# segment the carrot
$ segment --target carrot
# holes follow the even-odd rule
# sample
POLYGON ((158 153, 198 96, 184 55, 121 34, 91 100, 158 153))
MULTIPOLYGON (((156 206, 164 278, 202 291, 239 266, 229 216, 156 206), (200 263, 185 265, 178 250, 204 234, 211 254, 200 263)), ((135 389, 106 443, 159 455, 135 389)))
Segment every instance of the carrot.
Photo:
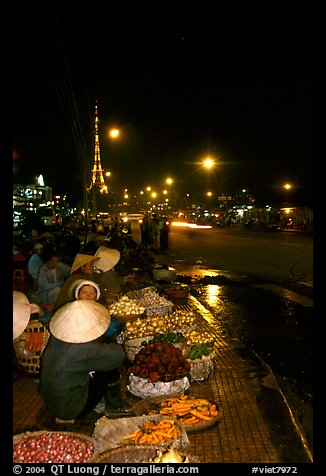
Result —
POLYGON ((208 421, 212 419, 213 418, 206 416, 208 415, 205 415, 200 412, 195 410, 191 410, 190 413, 195 416, 199 418, 201 420, 203 420, 208 421))

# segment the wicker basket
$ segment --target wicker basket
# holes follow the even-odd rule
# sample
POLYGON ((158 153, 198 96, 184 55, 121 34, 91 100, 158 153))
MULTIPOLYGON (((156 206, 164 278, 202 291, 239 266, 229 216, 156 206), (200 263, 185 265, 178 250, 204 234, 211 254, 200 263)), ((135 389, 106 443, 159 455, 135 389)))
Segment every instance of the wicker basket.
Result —
POLYGON ((183 299, 187 298, 190 292, 188 289, 175 289, 169 288, 165 290, 165 294, 171 299, 183 299))
POLYGON ((22 334, 18 338, 13 341, 13 344, 17 360, 17 365, 29 374, 38 375, 40 370, 40 362, 41 356, 47 344, 50 334, 46 327, 42 323, 37 320, 31 320, 22 334))
MULTIPOLYGON (((87 464, 88 463, 94 462, 95 458, 97 458, 99 454, 99 446, 97 440, 87 435, 79 433, 64 431, 40 431, 30 432, 29 431, 19 434, 13 436, 13 449, 26 437, 34 437, 53 434, 56 435, 62 435, 69 436, 73 438, 78 438, 84 442, 93 443, 93 454, 91 458, 87 460, 87 464)), ((20 463, 19 458, 14 458, 13 461, 15 463, 20 463)), ((38 461, 27 461, 30 463, 38 463, 38 461)), ((72 461, 68 459, 65 463, 71 463, 72 461)), ((56 461, 52 461, 52 463, 56 463, 56 461)), ((57 461, 58 462, 64 462, 62 461, 57 461)))
MULTIPOLYGON (((161 403, 169 398, 178 396, 175 393, 170 395, 159 396, 153 397, 145 398, 133 405, 132 412, 136 415, 142 415, 159 414, 160 408, 161 403)), ((179 422, 181 427, 185 429, 187 433, 203 430, 212 426, 213 426, 222 419, 222 410, 221 405, 214 404, 218 410, 218 414, 217 416, 206 421, 200 422, 193 424, 183 424, 179 422)))
POLYGON ((126 324, 126 322, 132 322, 138 319, 139 318, 143 318, 147 315, 146 314, 144 311, 143 313, 133 314, 111 314, 111 317, 114 317, 120 320, 124 324, 126 324))
POLYGON ((214 361, 215 353, 213 352, 204 358, 194 359, 196 360, 187 359, 190 365, 190 382, 201 381, 208 379, 212 372, 214 368, 214 361))
POLYGON ((136 356, 141 349, 142 347, 142 343, 144 342, 148 343, 149 341, 153 339, 154 336, 146 336, 148 337, 143 337, 139 338, 131 339, 124 342, 124 348, 128 359, 132 364, 134 361, 136 356))
MULTIPOLYGON (((106 451, 102 453, 95 459, 94 458, 94 463, 133 463, 152 462, 156 457, 161 449, 154 445, 127 445, 122 448, 116 448, 106 451)), ((192 463, 197 463, 201 461, 195 456, 189 455, 185 453, 179 453, 182 458, 188 459, 181 464, 183 464, 187 462, 192 463)))
POLYGON ((175 438, 166 439, 165 441, 157 444, 157 447, 162 449, 171 447, 180 451, 185 451, 189 445, 189 439, 186 430, 177 421, 163 415, 155 414, 157 415, 128 416, 130 417, 114 419, 109 419, 108 417, 104 416, 97 420, 94 426, 92 437, 98 442, 99 452, 100 454, 106 451, 118 448, 124 449, 127 446, 139 446, 139 444, 133 445, 132 440, 125 438, 134 432, 148 422, 152 422, 157 423, 161 420, 169 419, 173 420, 176 427, 180 430, 180 434, 175 438))

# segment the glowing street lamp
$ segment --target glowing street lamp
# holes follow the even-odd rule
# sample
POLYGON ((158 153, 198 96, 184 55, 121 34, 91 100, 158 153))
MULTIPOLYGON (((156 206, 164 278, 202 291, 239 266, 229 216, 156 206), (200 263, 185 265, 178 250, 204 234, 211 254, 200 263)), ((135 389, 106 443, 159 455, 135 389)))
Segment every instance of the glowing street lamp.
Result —
POLYGON ((203 166, 207 169, 211 169, 215 166, 215 162, 212 158, 208 157, 206 158, 205 158, 203 162, 203 166))
POLYGON ((120 134, 120 131, 118 129, 114 128, 115 129, 111 129, 109 132, 109 134, 112 139, 116 139, 120 134))

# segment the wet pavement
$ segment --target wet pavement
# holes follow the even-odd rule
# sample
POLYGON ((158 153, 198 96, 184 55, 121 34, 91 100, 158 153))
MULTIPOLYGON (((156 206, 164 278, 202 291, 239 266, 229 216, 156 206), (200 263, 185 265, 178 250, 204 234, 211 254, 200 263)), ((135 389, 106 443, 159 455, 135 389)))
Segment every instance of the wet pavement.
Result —
MULTIPOLYGON (((260 402, 263 412, 269 420, 269 427, 275 434, 276 440, 280 442, 280 435, 286 435, 288 429, 281 422, 287 421, 282 417, 284 402, 293 425, 297 428, 309 453, 313 452, 313 308, 312 287, 297 283, 292 280, 280 282, 276 284, 261 276, 253 277, 238 276, 235 273, 201 268, 178 261, 172 256, 159 257, 159 261, 174 267, 178 273, 177 280, 185 284, 192 284, 192 294, 211 314, 210 325, 232 345, 238 349, 239 354, 249 362, 254 362, 269 368, 276 380, 278 388, 276 397, 273 391, 272 403, 266 396, 269 392, 264 391, 260 402), (280 413, 276 416, 274 407, 270 418, 268 418, 269 408, 273 408, 278 398, 281 405, 276 405, 280 413)), ((287 452, 287 445, 284 441, 284 451, 287 452)), ((257 373, 261 372, 258 364, 257 373)))

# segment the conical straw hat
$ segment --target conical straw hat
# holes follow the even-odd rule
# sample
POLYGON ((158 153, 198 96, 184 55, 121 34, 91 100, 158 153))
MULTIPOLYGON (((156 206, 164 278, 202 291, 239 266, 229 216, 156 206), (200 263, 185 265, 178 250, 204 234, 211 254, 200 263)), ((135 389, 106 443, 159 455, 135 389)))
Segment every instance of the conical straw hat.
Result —
POLYGON ((73 263, 71 267, 70 274, 71 274, 75 271, 80 268, 84 265, 94 260, 95 260, 99 259, 97 257, 93 255, 81 254, 76 254, 76 256, 73 263))
POLYGON ((118 250, 109 248, 105 246, 100 246, 94 255, 100 259, 96 262, 96 267, 104 272, 111 270, 118 262, 120 259, 120 253, 118 250))
POLYGON ((23 332, 25 330, 30 319, 30 312, 29 301, 27 297, 21 292, 17 291, 13 291, 13 339, 18 338, 23 332))
POLYGON ((103 335, 110 325, 110 315, 108 310, 102 305, 94 301, 82 300, 77 300, 68 303, 61 307, 52 317, 49 325, 50 331, 54 337, 65 342, 72 343, 84 343, 92 341, 103 335))

